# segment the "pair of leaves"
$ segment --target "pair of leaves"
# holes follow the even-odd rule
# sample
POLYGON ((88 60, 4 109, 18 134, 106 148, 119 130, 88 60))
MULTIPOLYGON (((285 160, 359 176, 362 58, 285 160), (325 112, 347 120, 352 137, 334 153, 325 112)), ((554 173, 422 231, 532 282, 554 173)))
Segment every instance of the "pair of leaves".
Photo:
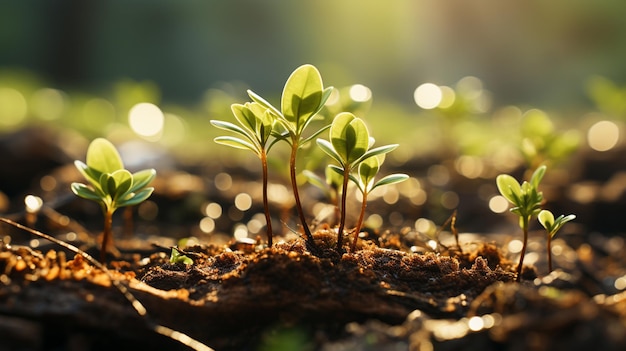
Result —
POLYGON ((131 173, 125 169, 118 151, 108 140, 101 138, 96 138, 90 145, 87 152, 86 164, 80 161, 75 161, 75 165, 81 174, 85 177, 89 184, 71 183, 71 189, 77 196, 94 201, 99 202, 105 206, 107 210, 112 211, 120 207, 139 204, 149 197, 154 189, 146 186, 156 177, 156 171, 152 169, 143 170, 135 173, 131 173))
POLYGON ((322 139, 317 139, 317 144, 323 151, 340 164, 342 172, 347 169, 348 170, 356 166, 364 160, 379 155, 385 154, 395 149, 399 145, 393 144, 379 147, 369 150, 372 140, 364 122, 349 112, 344 112, 336 116, 330 128, 330 141, 322 139))
POLYGON ((257 102, 243 104, 235 104, 231 105, 231 110, 241 127, 229 122, 216 120, 210 120, 211 124, 218 128, 235 133, 238 136, 221 136, 214 139, 216 143, 240 149, 247 149, 252 151, 260 157, 265 149, 266 152, 275 142, 278 138, 268 145, 269 138, 274 132, 274 117, 269 110, 257 102))
POLYGON ((259 95, 249 90, 248 93, 251 99, 271 112, 292 137, 292 139, 299 139, 304 130, 313 119, 314 116, 321 110, 333 91, 332 87, 324 88, 321 76, 315 65, 306 64, 297 68, 289 77, 283 89, 281 100, 281 109, 279 110, 259 95))
POLYGON ((541 204, 543 200, 543 194, 538 189, 539 184, 544 175, 546 170, 546 166, 542 165, 535 170, 529 182, 525 181, 520 185, 513 177, 507 174, 501 174, 496 178, 496 182, 499 192, 510 202, 515 206, 510 210, 524 218, 528 218, 539 213, 541 204))
POLYGON ((375 179, 380 169, 382 162, 382 157, 378 157, 374 156, 364 160, 364 161, 359 164, 357 172, 357 177, 351 174, 350 178, 357 186, 361 192, 361 193, 366 194, 381 186, 398 183, 403 181, 409 178, 409 176, 405 174, 392 174, 384 177, 377 181, 375 179))
POLYGON ((567 216, 561 215, 555 219, 553 214, 548 210, 542 210, 538 215, 538 220, 545 229, 550 237, 554 237, 556 234, 564 224, 575 219, 576 216, 572 214, 567 216))

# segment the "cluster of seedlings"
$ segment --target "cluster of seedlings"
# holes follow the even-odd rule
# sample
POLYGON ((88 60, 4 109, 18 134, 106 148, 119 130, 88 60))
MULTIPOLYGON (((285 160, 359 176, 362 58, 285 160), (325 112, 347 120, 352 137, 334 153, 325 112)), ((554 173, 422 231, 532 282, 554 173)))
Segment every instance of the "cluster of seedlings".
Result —
MULTIPOLYGON (((349 112, 340 112, 330 121, 324 121, 323 126, 312 132, 305 132, 312 122, 320 119, 319 114, 333 91, 333 87, 324 87, 319 71, 313 65, 303 65, 296 69, 287 80, 282 93, 280 108, 276 107, 254 92, 247 91, 251 101, 243 104, 232 104, 231 109, 238 124, 220 120, 211 120, 212 125, 232 134, 215 138, 215 142, 232 147, 251 151, 260 159, 262 170, 263 202, 266 225, 268 246, 273 246, 273 232, 268 201, 268 154, 277 142, 286 142, 290 147, 289 169, 291 185, 296 207, 307 248, 313 253, 319 252, 304 213, 297 182, 296 160, 301 149, 312 141, 335 162, 326 169, 325 180, 309 171, 305 171, 308 178, 319 185, 329 184, 334 191, 338 218, 336 252, 344 252, 343 240, 346 235, 353 234, 349 247, 351 252, 355 251, 359 233, 362 227, 368 194, 377 187, 402 182, 409 177, 405 174, 392 174, 378 179, 378 174, 386 154, 394 150, 399 145, 395 144, 376 147, 364 121, 349 112), (353 182, 362 196, 362 203, 357 221, 352 230, 346 230, 348 184, 353 182), (320 137, 323 132, 328 132, 328 140, 320 137)), ((86 164, 76 160, 76 166, 90 184, 73 183, 71 187, 76 195, 100 203, 104 214, 104 236, 101 250, 103 259, 110 236, 112 214, 119 207, 136 205, 149 197, 153 189, 148 186, 157 173, 152 168, 134 173, 125 170, 121 159, 114 146, 104 139, 95 139, 88 148, 86 164)), ((515 206, 510 210, 519 216, 519 223, 523 233, 523 246, 517 271, 519 281, 527 243, 528 231, 531 219, 536 217, 547 231, 549 269, 552 270, 550 240, 565 223, 574 219, 574 215, 555 217, 550 211, 542 209, 543 195, 538 189, 547 167, 543 165, 535 170, 530 180, 521 184, 510 175, 502 174, 497 177, 496 184, 501 194, 515 206)), ((189 264, 194 262, 177 249, 173 249, 171 261, 189 264)))

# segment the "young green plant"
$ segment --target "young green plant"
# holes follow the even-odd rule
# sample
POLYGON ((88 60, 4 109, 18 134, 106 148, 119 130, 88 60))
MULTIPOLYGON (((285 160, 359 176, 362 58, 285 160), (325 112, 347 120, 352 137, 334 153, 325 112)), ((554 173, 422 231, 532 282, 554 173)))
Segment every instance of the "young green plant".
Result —
POLYGON ((552 212, 548 210, 541 210, 538 215, 538 220, 542 226, 546 229, 547 239, 547 246, 548 262, 549 272, 552 272, 551 240, 561 228, 564 224, 575 219, 577 217, 572 214, 565 216, 561 215, 555 219, 555 218, 552 212))
POLYGON ((251 99, 269 110, 276 120, 284 130, 279 139, 284 140, 290 145, 291 151, 289 164, 290 170, 290 177, 297 210, 306 238, 307 244, 310 249, 317 250, 312 234, 305 217, 300 198, 297 181, 296 161, 298 150, 304 145, 328 128, 328 126, 323 127, 305 138, 304 132, 325 104, 332 92, 332 87, 324 88, 320 73, 314 66, 307 64, 299 67, 291 74, 286 83, 282 93, 280 110, 252 91, 247 91, 251 99))
POLYGON ((363 222, 369 193, 378 187, 401 182, 409 178, 407 174, 394 174, 388 175, 376 181, 376 177, 380 169, 383 158, 382 156, 373 156, 362 161, 358 166, 357 175, 350 174, 350 178, 356 185, 359 190, 362 194, 362 201, 360 214, 356 226, 353 240, 351 246, 351 252, 355 252, 358 238, 363 222))
POLYGON ((521 275, 523 262, 527 246, 528 232, 528 228, 532 217, 536 216, 541 210, 541 205, 543 200, 543 196, 542 192, 538 191, 538 186, 546 171, 546 166, 542 165, 535 170, 531 177, 529 182, 525 181, 520 185, 515 178, 507 174, 502 174, 496 177, 496 183, 500 194, 515 206, 509 210, 519 216, 519 224, 523 232, 523 244, 517 269, 517 281, 521 281, 521 275))
POLYGON ((364 122, 359 118, 348 112, 344 112, 337 115, 330 126, 329 137, 330 141, 322 139, 317 139, 318 146, 327 154, 339 164, 339 166, 331 166, 333 170, 339 173, 343 176, 340 205, 341 215, 338 231, 337 248, 338 252, 343 252, 342 242, 346 219, 346 209, 347 189, 351 174, 353 170, 357 169, 362 162, 369 158, 387 153, 395 149, 399 145, 393 144, 370 149, 371 143, 368 130, 364 122))
POLYGON ((147 185, 156 177, 156 171, 152 169, 147 169, 132 173, 125 169, 121 158, 114 145, 104 138, 97 138, 91 142, 87 150, 86 163, 76 160, 75 165, 88 182, 88 185, 76 182, 71 184, 71 189, 77 196, 100 203, 104 216, 104 229, 101 250, 101 261, 105 261, 108 241, 112 241, 112 218, 115 211, 121 207, 136 205, 147 199, 152 193, 154 189, 147 185))
POLYGON ((266 229, 269 248, 273 243, 273 233, 267 193, 268 183, 268 169, 267 154, 271 148, 278 139, 274 138, 271 142, 269 141, 274 129, 274 117, 269 110, 256 102, 242 104, 232 104, 231 109, 236 119, 240 123, 241 127, 229 122, 216 120, 210 120, 211 124, 220 129, 232 132, 237 136, 221 136, 214 139, 216 143, 240 149, 250 150, 255 153, 260 160, 262 165, 262 191, 264 211, 266 220, 266 229))

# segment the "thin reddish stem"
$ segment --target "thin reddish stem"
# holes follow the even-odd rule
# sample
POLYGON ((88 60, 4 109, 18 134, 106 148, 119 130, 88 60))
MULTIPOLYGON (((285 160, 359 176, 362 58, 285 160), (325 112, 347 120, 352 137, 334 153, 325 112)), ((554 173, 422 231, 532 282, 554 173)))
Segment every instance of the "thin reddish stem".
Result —
POLYGON ((290 178, 292 185, 293 192, 296 204, 296 208, 305 234, 308 246, 314 250, 316 250, 316 245, 313 238, 312 234, 308 226, 302 207, 299 194, 296 177, 296 158, 298 147, 298 142, 294 140, 292 144, 292 148, 290 160, 290 178))
POLYGON ((264 149, 261 155, 262 166, 263 190, 263 203, 266 221, 266 229, 268 242, 268 246, 272 248, 273 242, 273 233, 270 213, 268 199, 267 191, 268 185, 268 170, 267 159, 266 154, 264 149))
POLYGON ((365 212, 367 205, 367 191, 364 191, 362 195, 362 201, 360 214, 357 223, 355 230, 353 241, 351 247, 351 252, 355 252, 359 234, 362 227, 365 212))
POLYGON ((340 254, 343 250, 342 245, 343 235, 343 231, 345 227, 346 217, 347 188, 349 179, 350 170, 347 165, 344 170, 344 174, 342 187, 341 202, 341 217, 339 226, 338 230, 337 245, 337 250, 340 254))
POLYGON ((106 262, 107 247, 108 243, 112 236, 112 224, 113 210, 107 209, 104 212, 104 228, 102 242, 101 246, 100 259, 103 264, 106 262))
POLYGON ((528 231, 529 219, 531 218, 525 218, 522 220, 522 224, 523 236, 524 236, 522 250, 520 256, 520 260, 517 269, 517 275, 516 280, 517 282, 521 281, 521 276, 525 254, 527 247, 528 231))

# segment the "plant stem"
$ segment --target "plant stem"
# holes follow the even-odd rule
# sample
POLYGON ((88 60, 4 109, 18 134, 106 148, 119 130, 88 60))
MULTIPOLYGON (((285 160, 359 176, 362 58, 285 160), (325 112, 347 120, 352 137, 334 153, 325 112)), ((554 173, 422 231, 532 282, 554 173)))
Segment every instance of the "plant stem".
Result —
POLYGON ((265 150, 263 148, 261 155, 262 167, 263 189, 263 203, 266 221, 266 227, 268 242, 268 246, 271 248, 273 244, 273 232, 272 228, 271 217, 269 208, 267 191, 268 185, 268 171, 267 158, 265 150))
POLYGON ((316 250, 317 248, 315 243, 311 232, 308 226, 302 207, 299 194, 296 177, 296 158, 298 147, 298 141, 293 139, 292 144, 292 149, 290 159, 290 179, 292 184, 292 188, 296 204, 296 208, 306 237, 307 246, 311 249, 316 250))
POLYGON ((552 271, 552 264, 551 245, 551 238, 552 236, 550 232, 548 232, 547 239, 547 249, 548 259, 549 273, 553 272, 552 271))
POLYGON ((368 195, 367 191, 364 191, 362 195, 362 201, 360 214, 355 229, 354 238, 351 247, 351 252, 355 253, 356 249, 356 246, 358 238, 362 225, 367 204, 367 195, 368 195))
POLYGON ((106 257, 108 241, 110 240, 112 233, 112 219, 114 210, 106 209, 104 212, 104 227, 102 244, 101 246, 100 259, 102 263, 106 262, 106 257))
POLYGON ((528 233, 528 229, 530 218, 530 216, 525 216, 522 221, 523 239, 523 244, 520 256, 520 260, 517 269, 517 275, 516 280, 517 282, 521 281, 521 276, 523 264, 524 256, 525 258, 525 253, 527 246, 528 233))
POLYGON ((337 250, 340 254, 343 250, 342 245, 343 235, 343 231, 345 226, 346 218, 346 210, 347 190, 349 178, 350 170, 349 166, 346 165, 344 169, 344 174, 342 187, 341 202, 341 215, 340 222, 338 230, 337 245, 337 250))

